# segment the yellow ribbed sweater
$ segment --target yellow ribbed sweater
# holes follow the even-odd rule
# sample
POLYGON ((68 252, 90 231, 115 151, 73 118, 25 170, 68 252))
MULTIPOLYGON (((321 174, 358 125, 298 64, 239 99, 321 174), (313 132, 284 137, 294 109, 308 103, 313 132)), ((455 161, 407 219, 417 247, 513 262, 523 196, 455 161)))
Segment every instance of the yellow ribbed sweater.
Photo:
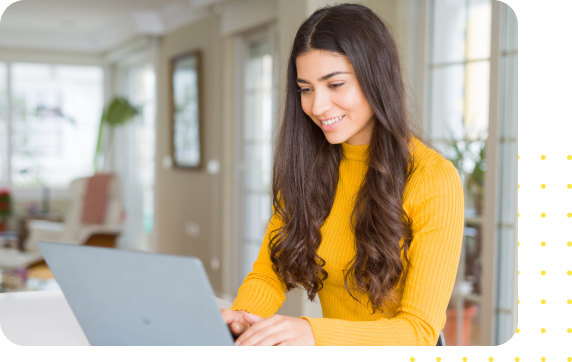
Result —
MULTIPOLYGON (((350 225, 350 216, 355 203, 354 198, 366 173, 368 145, 354 146, 342 143, 344 155, 339 167, 339 180, 332 210, 321 229, 322 241, 317 253, 326 261, 325 268, 329 275, 318 294, 324 318, 304 318, 311 324, 316 345, 435 345, 446 320, 445 312, 453 289, 460 256, 464 221, 464 194, 459 175, 451 162, 413 138, 413 153, 417 167, 404 191, 403 200, 404 209, 412 221, 413 239, 408 254, 411 265, 404 287, 395 290, 399 303, 393 304, 383 313, 372 314, 367 302, 367 295, 360 294, 361 305, 353 299, 345 288, 343 271, 355 254, 355 237, 350 225)), ((285 300, 285 287, 272 268, 268 250, 269 232, 283 225, 275 214, 271 220, 258 257, 253 266, 253 270, 245 279, 231 308, 266 317, 275 314, 285 300)))

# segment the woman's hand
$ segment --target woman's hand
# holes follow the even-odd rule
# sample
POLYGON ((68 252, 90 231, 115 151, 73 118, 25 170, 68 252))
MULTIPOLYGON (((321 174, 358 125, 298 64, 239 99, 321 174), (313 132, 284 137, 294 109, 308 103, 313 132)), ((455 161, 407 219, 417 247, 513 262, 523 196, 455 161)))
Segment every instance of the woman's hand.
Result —
POLYGON ((250 327, 250 324, 244 320, 243 316, 246 311, 235 311, 228 309, 221 309, 221 313, 224 321, 228 326, 231 332, 235 336, 239 336, 250 327))
POLYGON ((272 346, 277 345, 281 346, 290 345, 315 345, 315 341, 310 323, 304 319, 279 315, 275 315, 267 319, 244 312, 243 318, 251 327, 239 336, 234 345, 249 346, 272 346))

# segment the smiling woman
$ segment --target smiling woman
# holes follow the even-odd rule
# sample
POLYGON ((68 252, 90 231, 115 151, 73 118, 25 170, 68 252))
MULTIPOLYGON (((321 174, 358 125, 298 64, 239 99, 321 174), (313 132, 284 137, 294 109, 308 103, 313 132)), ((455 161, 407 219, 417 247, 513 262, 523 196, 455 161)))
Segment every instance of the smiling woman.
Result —
POLYGON ((302 95, 301 100, 303 111, 323 130, 328 141, 332 144, 337 144, 345 141, 348 145, 359 145, 368 143, 374 123, 373 112, 359 85, 352 66, 347 57, 341 56, 337 53, 318 50, 312 50, 297 57, 296 66, 298 70, 298 76, 297 81, 302 95), (332 132, 341 127, 337 132, 332 132), (327 75, 322 75, 325 71, 327 75))
POLYGON ((223 317, 241 345, 435 345, 446 318, 445 312, 452 291, 461 250, 464 200, 460 177, 453 165, 414 134, 407 117, 405 95, 398 53, 394 40, 382 21, 367 6, 343 4, 318 10, 302 24, 295 37, 288 65, 286 104, 275 153, 273 169, 273 215, 252 272, 246 277, 231 308, 223 311, 223 317), (311 301, 319 294, 324 318, 294 318, 275 314, 285 299, 285 292, 298 287, 304 288, 311 301))

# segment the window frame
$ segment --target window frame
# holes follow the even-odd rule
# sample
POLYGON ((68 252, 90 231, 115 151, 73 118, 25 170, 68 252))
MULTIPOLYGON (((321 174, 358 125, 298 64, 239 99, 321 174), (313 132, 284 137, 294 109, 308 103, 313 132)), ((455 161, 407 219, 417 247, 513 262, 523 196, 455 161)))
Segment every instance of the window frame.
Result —
MULTIPOLYGON (((495 280, 497 284, 495 289, 497 293, 494 303, 495 333, 493 344, 498 345, 516 342, 515 336, 518 319, 518 232, 518 174, 507 178, 514 180, 514 189, 510 190, 510 186, 502 181, 498 186, 502 193, 507 195, 506 199, 499 197, 498 204, 501 211, 506 208, 514 207, 514 219, 512 223, 501 214, 493 226, 497 231, 497 243, 496 247, 498 276, 495 280), (501 268, 500 261, 507 256, 512 256, 513 269, 501 268), (513 236, 514 249, 510 250, 510 239, 505 239, 508 230, 512 230, 513 236), (505 308, 503 301, 507 295, 512 294, 512 302, 510 307, 505 308), (510 316, 510 322, 502 321, 500 317, 503 313, 510 316), (511 286, 504 284, 512 278, 512 293, 506 291, 511 286), (506 339, 507 328, 511 329, 510 341, 506 339), (506 233, 500 233, 502 229, 506 233), (510 191, 512 191, 512 200, 510 191)), ((509 57, 515 56, 517 70, 518 72, 518 38, 515 49, 505 49, 505 41, 509 31, 514 30, 518 31, 518 17, 515 25, 507 20, 512 16, 508 13, 514 10, 504 1, 499 4, 500 31, 501 39, 498 49, 499 53, 499 96, 503 101, 499 108, 499 135, 498 142, 500 150, 500 172, 505 169, 518 169, 518 74, 516 74, 516 86, 506 82, 510 80, 510 70, 506 73, 509 63, 509 57), (507 127, 511 121, 508 117, 509 95, 516 96, 516 118, 514 122, 514 137, 506 137, 507 127), (512 143, 515 147, 515 152, 512 158, 506 157, 504 150, 512 143), (516 94, 510 94, 510 87, 516 94), (512 24, 516 28, 509 28, 512 24)))
POLYGON ((499 113, 500 96, 501 92, 499 75, 500 71, 500 62, 499 49, 501 37, 501 28, 498 2, 493 0, 491 10, 491 32, 490 85, 489 120, 488 135, 486 143, 487 157, 487 170, 485 174, 485 190, 490 191, 485 193, 484 207, 486 216, 483 221, 483 241, 484 239, 482 253, 488 257, 483 258, 483 302, 481 306, 483 314, 489 318, 482 318, 481 325, 481 344, 495 345, 496 337, 496 314, 494 310, 496 302, 498 278, 498 232, 495 224, 499 214, 499 203, 497 202, 499 191, 500 172, 498 158, 499 154, 498 139, 500 118, 499 113))

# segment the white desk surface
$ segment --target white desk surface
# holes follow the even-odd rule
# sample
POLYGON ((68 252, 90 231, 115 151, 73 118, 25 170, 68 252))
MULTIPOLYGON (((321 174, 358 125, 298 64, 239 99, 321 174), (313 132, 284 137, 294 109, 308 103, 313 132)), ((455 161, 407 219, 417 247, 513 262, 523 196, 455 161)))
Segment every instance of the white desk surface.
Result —
MULTIPOLYGON (((53 290, 49 291, 43 291, 8 293, 0 293, 0 326, 3 333, 10 341, 16 344, 26 346, 85 346, 89 344, 82 330, 68 304, 61 290, 53 290)), ((229 302, 216 298, 220 308, 230 308, 229 302)))
MULTIPOLYGON (((64 346, 66 351, 89 351, 89 343, 66 300, 61 290, 48 290, 50 291, 32 292, 0 293, 0 350, 19 350, 23 347, 27 350, 45 351, 61 350, 64 346)), ((391 352, 409 361, 409 357, 434 357, 440 354, 433 352, 417 352, 403 353, 400 347, 292 347, 292 351, 304 352, 317 351, 329 352, 346 351, 391 352)), ((216 298, 220 308, 229 308, 232 303, 216 298)))

